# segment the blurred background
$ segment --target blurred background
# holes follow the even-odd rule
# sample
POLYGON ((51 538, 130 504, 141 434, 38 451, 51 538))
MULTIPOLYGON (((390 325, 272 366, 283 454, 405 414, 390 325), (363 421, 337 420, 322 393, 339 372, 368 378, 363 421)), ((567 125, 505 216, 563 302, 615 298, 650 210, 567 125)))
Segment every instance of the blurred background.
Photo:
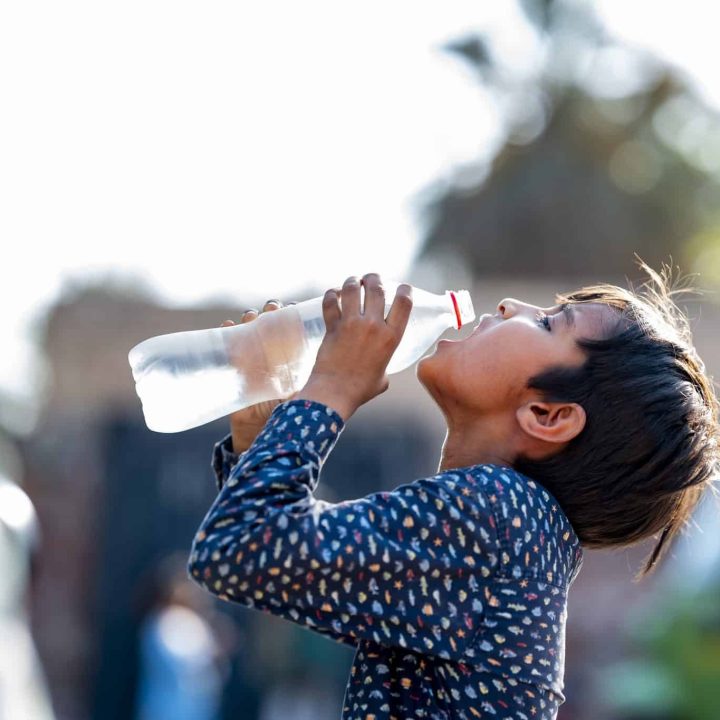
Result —
MULTIPOLYGON (((316 296, 352 275, 373 272, 429 290, 470 289, 478 316, 507 295, 549 306, 558 292, 601 280, 627 286, 641 282, 634 252, 656 269, 671 260, 703 293, 680 303, 689 315, 698 350, 713 378, 720 367, 718 288, 720 284, 720 75, 716 71, 716 31, 709 3, 540 0, 364 3, 353 6, 325 1, 254 4, 145 1, 116 4, 24 1, 0 6, 0 192, 0 237, 7 256, 0 288, 4 322, 0 374, 0 623, 0 718, 41 720, 338 718, 353 651, 277 618, 221 602, 192 586, 183 569, 193 535, 215 496, 211 447, 229 431, 226 418, 174 435, 147 430, 127 359, 128 350, 149 336, 213 327, 275 297, 286 303, 316 296)), ((586 551, 585 565, 570 593, 563 720, 717 719, 720 702, 720 537, 716 504, 706 497, 687 532, 652 579, 638 585, 631 579, 654 543, 615 552, 586 551)), ((357 411, 325 466, 318 497, 337 502, 435 473, 445 430, 442 417, 409 369, 391 377, 391 389, 357 411)))

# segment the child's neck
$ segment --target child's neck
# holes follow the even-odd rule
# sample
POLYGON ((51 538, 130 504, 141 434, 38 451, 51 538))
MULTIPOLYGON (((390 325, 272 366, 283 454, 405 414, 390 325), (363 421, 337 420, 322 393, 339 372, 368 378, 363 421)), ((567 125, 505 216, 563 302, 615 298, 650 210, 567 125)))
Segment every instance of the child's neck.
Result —
POLYGON ((455 424, 449 422, 446 437, 443 444, 438 472, 480 464, 496 464, 512 467, 512 459, 515 455, 513 440, 513 428, 506 427, 507 423, 497 417, 482 417, 471 424, 466 422, 455 424))

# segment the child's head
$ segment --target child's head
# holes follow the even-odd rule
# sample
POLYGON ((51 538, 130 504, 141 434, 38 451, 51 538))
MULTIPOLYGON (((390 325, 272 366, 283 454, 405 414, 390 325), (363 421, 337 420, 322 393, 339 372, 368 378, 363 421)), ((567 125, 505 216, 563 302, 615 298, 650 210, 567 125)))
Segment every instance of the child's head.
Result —
POLYGON ((687 319, 674 303, 673 296, 687 290, 671 288, 669 273, 658 274, 641 262, 650 277, 640 294, 604 283, 556 296, 560 306, 547 310, 549 317, 536 307, 509 298, 498 304, 499 318, 486 318, 471 336, 456 343, 444 343, 418 366, 418 377, 441 406, 448 421, 448 443, 465 463, 503 461, 547 488, 559 502, 585 548, 627 547, 659 533, 663 533, 639 576, 648 576, 675 536, 683 529, 706 488, 710 488, 720 466, 718 446, 718 404, 712 384, 694 348, 687 319), (476 437, 482 451, 473 458, 472 449, 476 437), (568 310, 573 312, 575 324, 571 325, 568 310), (491 456, 483 454, 491 446, 491 456))
POLYGON ((582 543, 588 547, 630 546, 659 532, 663 533, 639 576, 648 576, 674 537, 684 528, 705 489, 711 486, 718 473, 718 405, 713 386, 693 345, 689 323, 672 298, 685 289, 672 289, 670 272, 657 273, 641 262, 650 279, 643 283, 641 295, 609 284, 586 287, 558 298, 563 303, 603 302, 619 310, 622 320, 615 333, 602 340, 577 340, 588 359, 577 369, 550 369, 530 379, 529 384, 549 399, 571 400, 582 405, 588 418, 583 430, 558 455, 539 461, 517 458, 514 467, 540 482, 554 495, 570 519, 582 543))

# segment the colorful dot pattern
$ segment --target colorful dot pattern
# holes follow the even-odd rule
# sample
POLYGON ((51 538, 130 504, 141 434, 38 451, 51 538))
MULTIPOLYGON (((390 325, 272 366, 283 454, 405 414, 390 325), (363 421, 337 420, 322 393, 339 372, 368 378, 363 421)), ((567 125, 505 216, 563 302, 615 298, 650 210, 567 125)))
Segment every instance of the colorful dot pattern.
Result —
POLYGON ((345 425, 337 411, 316 401, 297 399, 279 404, 249 450, 233 454, 230 434, 214 446, 212 462, 219 492, 194 538, 188 565, 190 577, 218 598, 273 614, 356 649, 342 708, 342 720, 472 719, 490 717, 500 719, 554 719, 562 703, 568 590, 582 566, 583 554, 578 538, 555 499, 543 487, 509 467, 483 464, 454 469, 355 500, 332 503, 314 497, 322 467, 345 425))

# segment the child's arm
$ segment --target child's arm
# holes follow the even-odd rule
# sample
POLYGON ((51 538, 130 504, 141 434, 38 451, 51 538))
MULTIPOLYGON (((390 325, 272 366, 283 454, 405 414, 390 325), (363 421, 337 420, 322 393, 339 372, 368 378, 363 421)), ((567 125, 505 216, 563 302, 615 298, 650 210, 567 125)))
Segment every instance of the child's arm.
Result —
MULTIPOLYGON (((245 444, 238 445, 234 432, 228 434, 214 445, 211 466, 215 475, 215 481, 218 491, 222 490, 229 478, 231 471, 240 461, 242 457, 253 443, 249 442, 245 444), (244 447, 242 451, 236 452, 236 447, 244 447)), ((327 635, 340 642, 356 647, 358 641, 350 636, 334 631, 328 631, 322 628, 315 628, 319 633, 327 635)))
POLYGON ((232 433, 228 433, 223 439, 216 443, 213 449, 211 466, 215 476, 215 483, 218 491, 222 490, 229 477, 232 470, 240 461, 242 457, 249 449, 252 443, 245 449, 240 452, 236 452, 232 433))
POLYGON ((192 579, 219 597, 283 617, 315 631, 353 645, 363 639, 447 658, 460 657, 475 633, 485 603, 487 582, 499 562, 498 541, 493 514, 480 486, 471 475, 449 472, 403 485, 390 492, 379 492, 354 500, 332 504, 314 497, 322 465, 345 425, 341 417, 333 408, 313 400, 289 400, 277 406, 253 445, 233 465, 223 485, 221 462, 217 481, 223 486, 195 536, 188 567, 192 579))

